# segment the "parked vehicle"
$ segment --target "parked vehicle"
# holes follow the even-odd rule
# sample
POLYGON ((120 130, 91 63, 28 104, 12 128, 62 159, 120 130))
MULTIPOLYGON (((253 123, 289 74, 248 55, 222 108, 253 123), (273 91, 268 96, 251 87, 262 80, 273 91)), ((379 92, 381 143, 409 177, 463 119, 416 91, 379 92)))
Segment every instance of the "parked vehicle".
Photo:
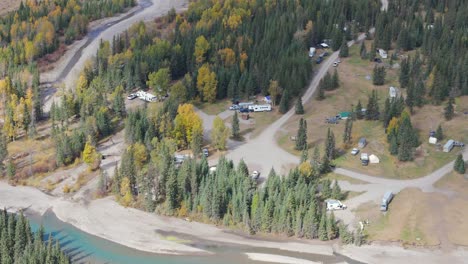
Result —
POLYGON ((380 209, 382 211, 386 211, 388 210, 388 206, 391 201, 392 200, 394 195, 393 195, 392 191, 387 191, 384 196, 382 200, 381 206, 380 209))
POLYGON ((330 211, 337 210, 343 210, 347 208, 348 207, 340 202, 342 201, 330 199, 328 200, 326 200, 326 209, 330 211))
MULTIPOLYGON (((266 104, 264 105, 254 105, 252 109, 253 109, 254 112, 260 112, 271 111, 272 109, 270 104, 266 104)), ((249 105, 249 109, 250 111, 250 107, 249 105)))
POLYGON ((354 156, 358 154, 360 150, 357 148, 353 148, 351 152, 352 155, 354 156))
POLYGON ((329 53, 328 52, 324 52, 323 55, 324 57, 325 55, 325 57, 329 55, 329 53))
POLYGON ((333 64, 333 67, 337 67, 338 65, 337 61, 336 63, 335 61, 333 64))
POLYGON ((382 60, 379 58, 374 58, 374 62, 378 63, 382 63, 382 60))
POLYGON ((241 108, 246 108, 251 105, 254 105, 254 102, 242 102, 238 103, 238 106, 241 108))
POLYGON ((312 47, 310 47, 309 52, 309 57, 312 58, 315 54, 316 48, 312 47))
POLYGON ((132 100, 138 97, 137 95, 132 93, 133 94, 128 95, 127 98, 128 100, 132 100))
POLYGON ((154 95, 153 94, 142 91, 138 91, 136 94, 140 99, 148 102, 155 102, 157 101, 157 97, 154 95))
POLYGON ((361 159, 360 157, 361 163, 363 166, 367 166, 369 163, 369 155, 366 153, 361 153, 361 159))
POLYGON ((359 139, 358 146, 360 149, 364 148, 367 144, 366 138, 363 137, 359 139))
POLYGON ((260 174, 258 171, 254 170, 251 175, 251 177, 255 180, 257 180, 259 178, 260 174))
POLYGON ((445 145, 444 144, 443 151, 446 152, 450 152, 453 148, 455 144, 454 143, 455 141, 451 139, 450 140, 449 139, 445 145))
POLYGON ((203 148, 202 152, 205 157, 208 157, 209 156, 209 152, 207 148, 203 148))
POLYGON ((320 64, 323 60, 322 54, 320 57, 316 59, 316 64, 320 64))
POLYGON ((229 110, 238 110, 240 108, 239 105, 233 104, 235 105, 231 105, 229 108, 229 110))
POLYGON ((249 108, 239 108, 239 112, 242 113, 249 113, 249 108))
POLYGON ((334 117, 330 118, 326 118, 325 122, 331 124, 337 124, 339 123, 339 119, 337 117, 334 117))

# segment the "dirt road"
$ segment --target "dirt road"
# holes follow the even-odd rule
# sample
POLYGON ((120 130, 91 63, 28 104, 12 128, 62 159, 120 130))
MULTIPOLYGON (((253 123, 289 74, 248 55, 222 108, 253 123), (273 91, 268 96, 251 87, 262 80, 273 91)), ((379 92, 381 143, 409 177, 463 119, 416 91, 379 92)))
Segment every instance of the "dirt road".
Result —
MULTIPOLYGON (((364 193, 351 199, 346 202, 349 210, 339 211, 335 212, 336 216, 352 227, 356 223, 354 215, 351 211, 351 209, 356 208, 360 205, 370 201, 374 202, 378 204, 381 200, 383 195, 386 191, 391 191, 395 194, 406 188, 410 188, 412 187, 421 189, 424 192, 439 192, 449 196, 452 196, 451 192, 435 188, 433 185, 444 176, 453 170, 454 160, 439 169, 421 178, 409 180, 394 180, 371 176, 341 168, 337 168, 334 172, 349 177, 363 181, 368 182, 368 184, 351 184, 346 181, 339 181, 340 186, 343 190, 360 192, 364 192, 364 193)), ((465 161, 468 161, 468 148, 466 148, 463 153, 465 161)))
POLYGON ((99 30, 93 30, 83 39, 74 43, 62 58, 57 64, 56 68, 49 72, 41 74, 41 82, 44 83, 46 90, 44 98, 44 112, 49 111, 53 101, 58 101, 57 91, 57 87, 64 87, 67 89, 74 89, 76 81, 86 62, 94 56, 99 46, 100 40, 111 40, 114 35, 122 33, 132 25, 140 21, 149 21, 153 19, 165 15, 173 6, 178 13, 187 9, 188 0, 156 0, 146 1, 140 0, 138 6, 125 13, 118 16, 101 20, 95 25, 99 30), (56 83, 63 81, 63 84, 56 83))
MULTIPOLYGON (((289 153, 278 146, 275 135, 287 121, 290 118, 294 115, 294 109, 291 109, 279 119, 265 129, 260 135, 244 144, 230 150, 226 157, 233 160, 235 164, 242 159, 245 161, 251 170, 257 170, 261 172, 260 180, 265 180, 269 172, 272 168, 279 173, 287 173, 290 168, 298 164, 299 158, 289 153)), ((338 59, 338 51, 331 54, 327 60, 323 62, 314 75, 312 80, 302 98, 303 104, 314 104, 311 99, 317 88, 320 81, 325 75, 334 62, 338 59)), ((357 40, 348 42, 348 46, 365 39, 365 34, 361 34, 357 40)), ((212 160, 210 164, 215 164, 217 160, 212 160)))

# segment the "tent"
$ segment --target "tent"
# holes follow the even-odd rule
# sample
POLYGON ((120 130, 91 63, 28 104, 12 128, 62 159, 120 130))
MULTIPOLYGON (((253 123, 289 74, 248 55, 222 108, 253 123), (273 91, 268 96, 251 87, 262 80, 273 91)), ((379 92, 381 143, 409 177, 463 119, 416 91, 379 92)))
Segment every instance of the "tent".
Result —
POLYGON ((437 138, 433 137, 429 137, 429 143, 432 144, 436 144, 437 142, 437 138))
POLYGON ((376 155, 372 154, 369 156, 369 159, 370 163, 379 163, 380 161, 378 157, 376 155))

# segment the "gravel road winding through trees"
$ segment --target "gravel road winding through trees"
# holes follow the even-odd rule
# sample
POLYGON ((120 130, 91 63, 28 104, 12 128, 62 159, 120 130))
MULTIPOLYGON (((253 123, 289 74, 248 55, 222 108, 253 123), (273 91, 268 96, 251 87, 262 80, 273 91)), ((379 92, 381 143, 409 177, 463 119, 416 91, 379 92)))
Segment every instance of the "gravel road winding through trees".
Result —
POLYGON ((188 0, 139 0, 137 6, 126 13, 115 17, 112 17, 101 20, 97 23, 96 27, 91 30, 85 38, 73 44, 57 64, 56 68, 41 75, 41 82, 46 88, 44 98, 44 112, 49 112, 51 106, 53 102, 58 100, 57 88, 52 86, 55 84, 60 87, 64 87, 67 89, 74 89, 76 81, 86 62, 93 57, 98 49, 101 39, 110 41, 114 36, 123 32, 139 21, 149 21, 155 18, 165 15, 170 9, 174 7, 177 13, 187 9, 188 0), (59 84, 62 80, 64 84, 59 84))

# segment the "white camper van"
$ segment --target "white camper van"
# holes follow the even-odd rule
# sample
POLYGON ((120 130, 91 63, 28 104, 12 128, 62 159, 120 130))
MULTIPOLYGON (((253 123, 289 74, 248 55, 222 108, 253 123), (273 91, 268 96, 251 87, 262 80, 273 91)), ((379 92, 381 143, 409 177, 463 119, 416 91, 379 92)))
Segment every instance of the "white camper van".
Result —
POLYGON ((316 48, 312 47, 310 47, 309 52, 309 57, 312 58, 315 54, 316 48))
POLYGON ((254 105, 253 107, 253 111, 256 112, 261 112, 270 111, 272 110, 271 105, 267 104, 265 105, 254 105))

